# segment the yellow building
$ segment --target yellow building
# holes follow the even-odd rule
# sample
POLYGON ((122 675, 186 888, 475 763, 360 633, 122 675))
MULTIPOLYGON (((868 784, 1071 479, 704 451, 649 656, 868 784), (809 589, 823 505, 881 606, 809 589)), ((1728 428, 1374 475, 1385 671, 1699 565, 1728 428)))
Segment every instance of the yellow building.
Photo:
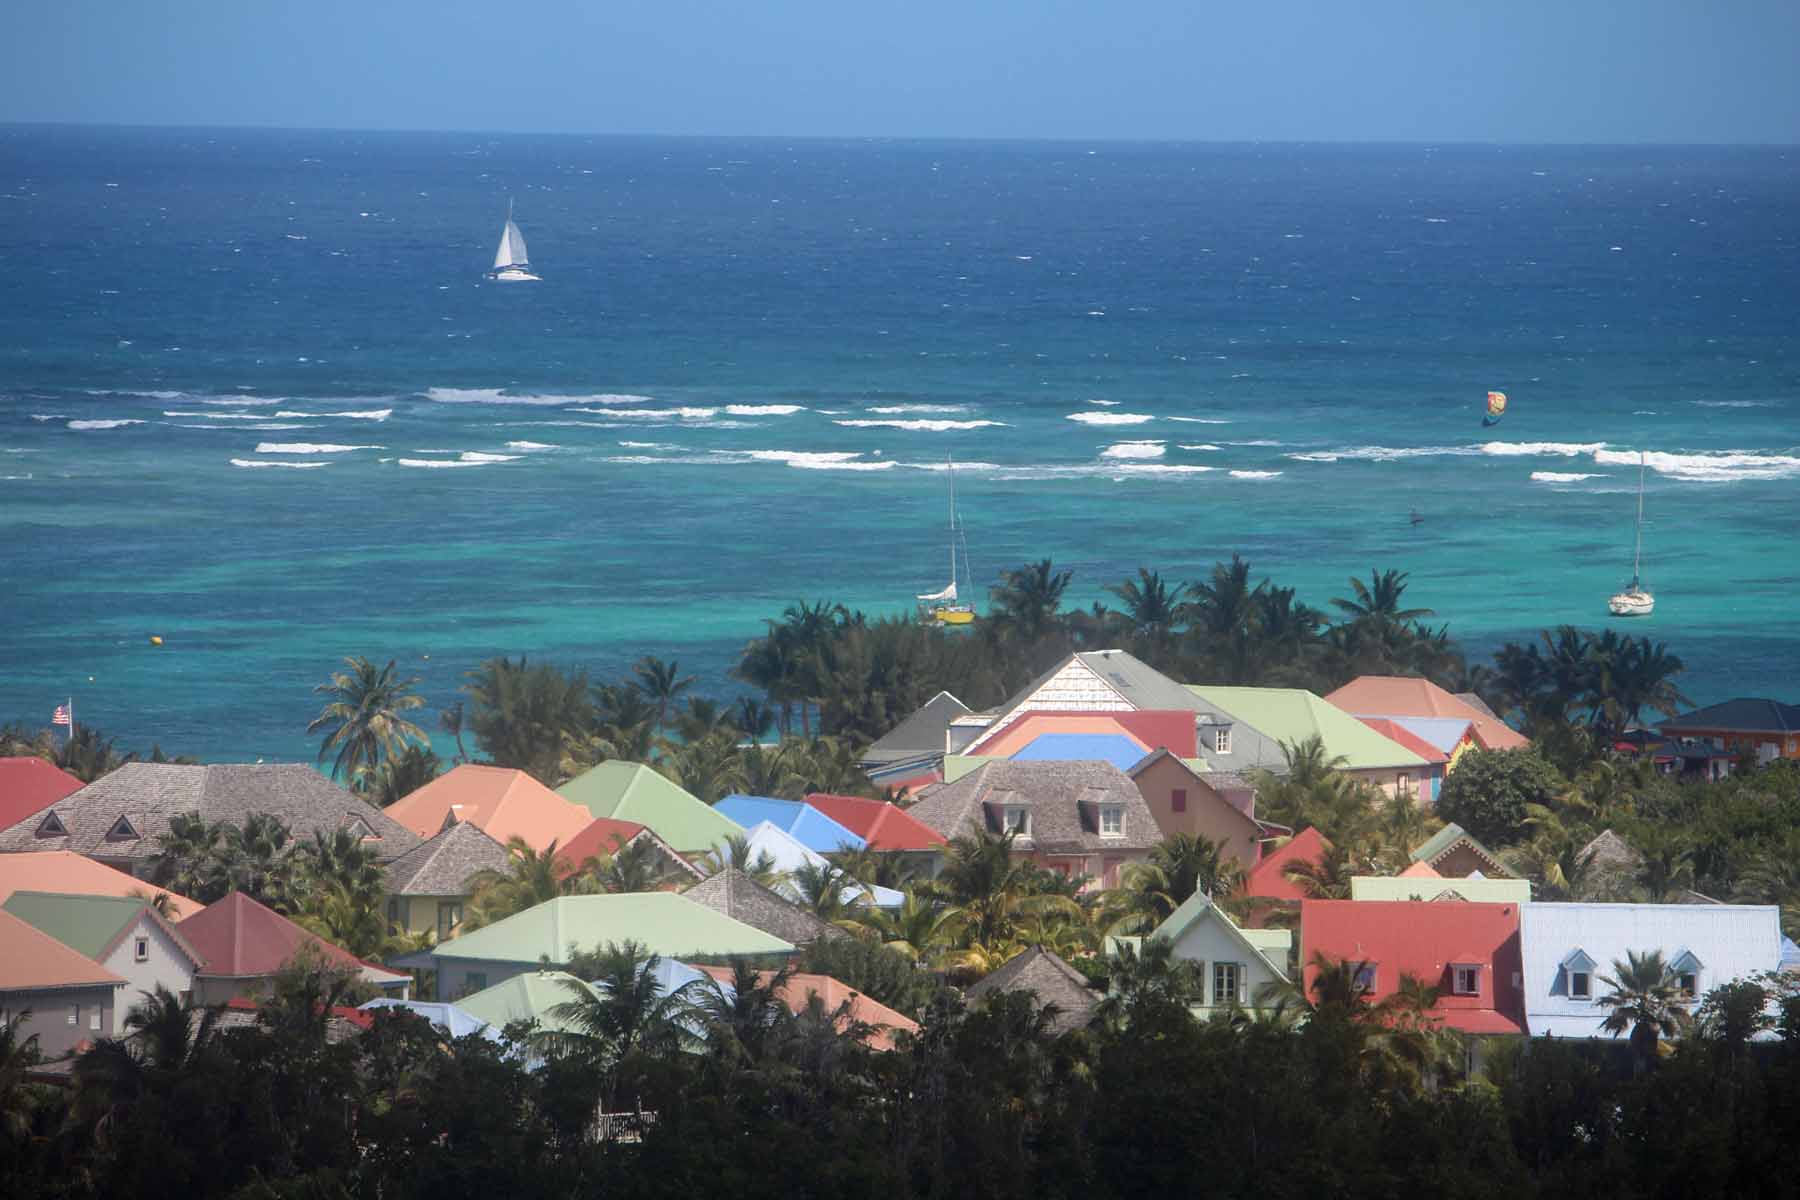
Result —
POLYGON ((505 848, 475 824, 457 822, 391 864, 387 870, 388 922, 405 933, 433 933, 440 942, 453 936, 462 920, 464 907, 474 887, 474 878, 484 870, 507 870, 508 856, 505 848))

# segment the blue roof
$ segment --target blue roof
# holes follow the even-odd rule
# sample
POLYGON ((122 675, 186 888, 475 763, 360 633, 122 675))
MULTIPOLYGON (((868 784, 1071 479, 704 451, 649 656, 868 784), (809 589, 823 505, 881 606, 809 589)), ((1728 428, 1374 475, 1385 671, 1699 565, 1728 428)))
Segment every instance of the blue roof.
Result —
POLYGON ((454 1038, 478 1033, 497 1043, 502 1035, 488 1023, 452 1004, 420 1001, 404 1001, 383 998, 370 1001, 359 1007, 365 1011, 383 1008, 396 1008, 403 1009, 423 1017, 454 1038))
POLYGON ((1043 733, 1010 757, 1017 761, 1105 761, 1124 771, 1142 761, 1148 752, 1133 739, 1118 734, 1043 733))
POLYGON ((802 802, 732 793, 713 805, 717 811, 747 829, 766 821, 789 834, 809 849, 821 854, 844 850, 860 850, 866 846, 865 839, 816 808, 802 802))
POLYGON ((1780 964, 1784 968, 1800 966, 1800 945, 1784 935, 1781 941, 1781 947, 1780 964))
POLYGON ((1460 718, 1403 717, 1386 717, 1397 726, 1413 734, 1447 755, 1458 745, 1473 722, 1460 718))

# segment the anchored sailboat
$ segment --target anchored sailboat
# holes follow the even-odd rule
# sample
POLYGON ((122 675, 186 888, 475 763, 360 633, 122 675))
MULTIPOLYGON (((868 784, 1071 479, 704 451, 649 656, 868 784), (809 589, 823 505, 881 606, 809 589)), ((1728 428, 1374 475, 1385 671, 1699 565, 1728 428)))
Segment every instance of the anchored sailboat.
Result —
POLYGON ((1622 591, 1612 596, 1608 603, 1609 611, 1616 616, 1650 615, 1654 607, 1654 596, 1641 584, 1641 553, 1646 455, 1640 450, 1640 480, 1638 494, 1636 529, 1636 547, 1634 553, 1634 570, 1630 584, 1622 591))
POLYGON ((540 281, 541 277, 531 272, 526 243, 521 231, 513 219, 512 202, 509 198, 508 215, 500 239, 490 277, 498 281, 540 281))
MULTIPOLYGON (((950 576, 948 585, 941 591, 915 596, 919 606, 921 619, 942 626, 964 626, 974 623, 975 615, 972 605, 959 602, 958 585, 957 552, 961 531, 955 496, 953 463, 947 460, 947 473, 949 485, 949 554, 950 576)), ((964 576, 968 576, 966 543, 964 541, 964 576)))

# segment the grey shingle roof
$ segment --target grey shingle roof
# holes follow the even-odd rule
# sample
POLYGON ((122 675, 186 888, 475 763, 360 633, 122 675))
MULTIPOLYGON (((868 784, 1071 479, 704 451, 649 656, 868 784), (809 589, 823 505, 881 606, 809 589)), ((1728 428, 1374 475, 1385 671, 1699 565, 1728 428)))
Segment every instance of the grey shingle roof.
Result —
POLYGON ((392 861, 421 844, 419 838, 376 808, 341 788, 307 764, 228 764, 196 765, 129 763, 0 833, 0 853, 65 849, 99 858, 149 860, 159 853, 158 837, 167 831, 171 816, 197 812, 206 821, 240 825, 251 813, 269 813, 285 822, 297 841, 359 822, 373 835, 369 843, 383 861, 392 861), (52 811, 66 833, 39 837, 39 831, 52 811))
POLYGON ((847 932, 794 905, 735 867, 727 867, 682 893, 684 897, 783 940, 797 945, 850 936, 847 932))
POLYGON ((873 764, 883 764, 944 754, 946 747, 946 732, 952 720, 969 713, 970 709, 954 696, 945 691, 938 694, 864 751, 861 762, 873 764))
POLYGON ((457 896, 470 894, 470 878, 483 870, 507 870, 510 861, 505 847, 472 822, 457 822, 394 861, 387 869, 389 894, 405 896, 457 896))
POLYGON ((968 989, 968 999, 977 1000, 994 993, 1022 991, 1034 994, 1040 1006, 1054 1006, 1056 1011, 1050 1027, 1057 1036, 1085 1026, 1100 998, 1082 975, 1055 954, 1041 947, 1033 947, 1014 957, 1001 967, 968 989))
POLYGON ((1484 715, 1496 721, 1502 720, 1498 715, 1476 692, 1470 691, 1462 693, 1455 693, 1455 698, 1475 709, 1484 715))
POLYGON ((1690 712, 1663 723, 1660 728, 1665 734, 1679 732, 1721 730, 1768 733, 1785 733, 1800 732, 1800 707, 1765 698, 1737 698, 1690 712))
POLYGON ((1145 850, 1155 845, 1161 836, 1153 815, 1133 780, 1111 763, 1095 761, 1030 761, 994 760, 956 781, 934 788, 907 812, 946 837, 964 836, 977 826, 998 834, 1001 806, 1022 805, 1030 808, 1030 846, 1047 851, 1145 850), (1101 837, 1097 824, 1099 807, 1116 804, 1124 808, 1123 836, 1101 837))

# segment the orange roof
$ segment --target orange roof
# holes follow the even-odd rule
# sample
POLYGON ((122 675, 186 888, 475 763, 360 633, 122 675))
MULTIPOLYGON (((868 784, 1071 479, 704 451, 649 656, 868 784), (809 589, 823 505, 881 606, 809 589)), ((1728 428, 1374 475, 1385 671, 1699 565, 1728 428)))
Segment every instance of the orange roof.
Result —
POLYGON ((126 981, 101 967, 98 963, 10 913, 0 908, 0 992, 59 989, 74 986, 123 986, 126 981))
POLYGON ((863 838, 872 851, 934 850, 944 846, 946 838, 893 803, 861 797, 821 793, 805 795, 805 802, 863 838))
POLYGON ((52 850, 31 852, 0 854, 0 905, 18 891, 27 891, 127 898, 136 893, 152 899, 159 894, 167 894, 171 900, 170 919, 177 921, 200 911, 204 906, 195 901, 138 879, 126 873, 71 851, 52 850))
POLYGON ((1469 720, 1475 729, 1475 740, 1485 749, 1494 750, 1526 748, 1530 741, 1502 722, 1463 701, 1426 679, 1418 678, 1370 675, 1358 677, 1325 697, 1328 702, 1353 715, 1383 717, 1436 717, 1469 720))
POLYGON ((1250 872, 1245 881, 1244 893, 1249 896, 1281 900, 1301 900, 1307 898, 1301 888, 1286 876, 1285 869, 1288 864, 1300 861, 1318 863, 1329 845, 1315 827, 1308 827, 1279 848, 1267 854, 1250 872))
POLYGON ((1410 865, 1399 874, 1401 878, 1441 878, 1440 873, 1433 868, 1430 863, 1421 860, 1410 865))
POLYGON ((33 756, 0 757, 0 829, 9 828, 85 786, 81 781, 46 760, 33 756))
MULTIPOLYGON (((794 973, 782 992, 781 998, 795 1015, 804 1012, 810 997, 817 994, 828 1013, 834 1013, 848 1000, 850 1019, 876 1027, 863 1041, 872 1049, 889 1051, 895 1047, 894 1032, 918 1033, 918 1024, 902 1014, 866 996, 831 976, 819 974, 794 973)), ((694 964, 696 969, 721 982, 729 983, 733 977, 733 968, 694 964)), ((766 983, 771 973, 761 971, 758 982, 766 983)))
POLYGON ((556 860, 571 870, 578 870, 587 859, 612 854, 624 846, 645 829, 644 825, 634 822, 609 818, 593 818, 588 825, 565 843, 559 844, 556 860))
POLYGON ((451 821, 473 823, 502 845, 516 835, 540 853, 554 841, 563 845, 592 823, 593 815, 585 808, 561 797, 523 771, 476 764, 461 764, 385 809, 384 813, 421 837, 433 837, 451 821))

